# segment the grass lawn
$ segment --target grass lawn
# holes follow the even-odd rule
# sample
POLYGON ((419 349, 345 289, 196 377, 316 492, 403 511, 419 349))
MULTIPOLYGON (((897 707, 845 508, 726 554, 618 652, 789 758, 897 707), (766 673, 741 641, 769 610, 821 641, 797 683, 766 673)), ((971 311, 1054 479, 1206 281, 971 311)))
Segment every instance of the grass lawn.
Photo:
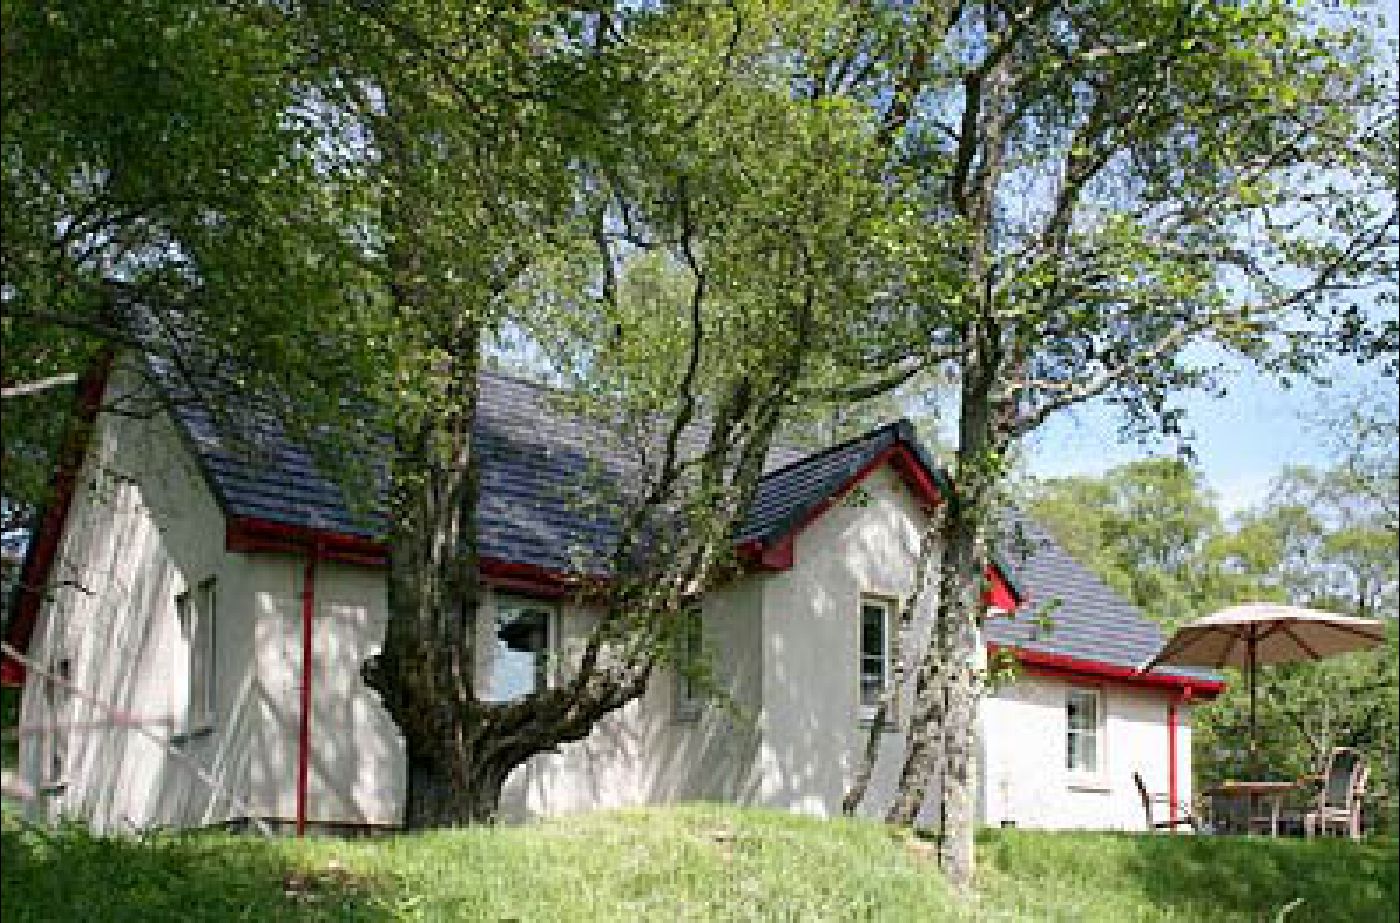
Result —
POLYGON ((1358 844, 1335 840, 1309 842, 990 830, 981 837, 981 893, 969 903, 950 898, 923 845, 868 822, 828 822, 771 812, 696 805, 678 808, 601 813, 521 827, 447 832, 359 841, 312 838, 302 841, 207 833, 148 837, 145 841, 94 838, 74 829, 42 833, 6 819, 0 842, 0 916, 5 920, 204 920, 247 919, 564 921, 619 920, 884 920, 1271 921, 1294 900, 1285 920, 1394 920, 1400 903, 1395 840, 1358 844))

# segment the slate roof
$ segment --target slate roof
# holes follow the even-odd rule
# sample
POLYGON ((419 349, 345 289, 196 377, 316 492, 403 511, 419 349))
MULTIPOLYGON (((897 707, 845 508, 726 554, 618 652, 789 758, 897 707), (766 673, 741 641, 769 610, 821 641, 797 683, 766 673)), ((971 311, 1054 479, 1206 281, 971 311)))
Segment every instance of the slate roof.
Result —
MULTIPOLYGON (((1166 638, 1159 626, 1066 552, 1043 527, 1019 511, 1010 512, 1003 523, 1005 535, 1003 553, 1032 608, 1058 600, 1049 613, 1050 630, 1039 628, 1028 612, 1015 619, 995 618, 986 621, 985 635, 989 643, 1138 668, 1160 650, 1166 638)), ((1165 673, 1218 680, 1217 673, 1174 667, 1165 673)))
MULTIPOLYGON (((476 437, 482 463, 479 511, 479 551, 483 557, 555 571, 598 570, 617 536, 617 526, 597 497, 609 484, 624 483, 636 464, 606 433, 557 406, 557 391, 494 371, 482 374, 476 437)), ((239 448, 221 432, 214 416, 198 401, 177 393, 171 408, 226 514, 365 537, 383 535, 383 515, 352 513, 338 488, 318 467, 312 453, 289 437, 273 413, 257 413, 239 448)), ((1059 598, 1052 632, 1039 631, 1028 618, 988 620, 987 635, 991 642, 1135 668, 1158 651, 1163 640, 1159 627, 1067 554, 1042 528, 1021 514, 1011 516, 1025 540, 1004 556, 1005 570, 1032 605, 1059 598)), ((774 448, 754 502, 735 538, 765 541, 783 536, 884 450, 903 441, 941 485, 947 482, 905 420, 811 455, 786 447, 774 448)))

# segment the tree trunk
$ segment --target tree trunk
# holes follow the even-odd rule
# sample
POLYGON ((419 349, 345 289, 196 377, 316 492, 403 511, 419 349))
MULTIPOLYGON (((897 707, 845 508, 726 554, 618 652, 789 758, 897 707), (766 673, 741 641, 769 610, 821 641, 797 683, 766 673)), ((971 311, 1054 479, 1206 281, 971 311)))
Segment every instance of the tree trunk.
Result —
POLYGON ((865 799, 889 717, 902 699, 906 680, 908 656, 904 639, 915 627, 917 614, 926 597, 929 574, 940 549, 941 511, 925 529, 921 537, 919 556, 916 562, 912 593, 901 611, 896 630, 890 640, 890 659, 893 667, 891 680, 882 694, 868 732, 860 763, 842 803, 843 815, 853 816, 865 799))
POLYGON ((980 672, 982 599, 986 564, 986 524, 1005 440, 996 432, 995 383, 1002 369, 1000 331, 995 323, 985 318, 968 328, 960 391, 959 440, 955 468, 955 493, 946 505, 942 531, 942 554, 936 622, 920 670, 899 794, 886 819, 905 826, 915 822, 938 769, 939 863, 956 889, 970 889, 975 869, 974 839, 978 777, 976 728, 983 680, 980 672))
POLYGON ((405 818, 407 826, 453 826, 493 817, 500 790, 479 792, 476 784, 495 778, 473 751, 483 732, 487 715, 475 696, 473 627, 478 598, 476 506, 478 466, 472 435, 477 399, 479 330, 468 322, 453 343, 448 367, 441 370, 443 385, 438 406, 397 436, 388 602, 389 618, 382 652, 367 677, 404 735, 410 773, 405 818))

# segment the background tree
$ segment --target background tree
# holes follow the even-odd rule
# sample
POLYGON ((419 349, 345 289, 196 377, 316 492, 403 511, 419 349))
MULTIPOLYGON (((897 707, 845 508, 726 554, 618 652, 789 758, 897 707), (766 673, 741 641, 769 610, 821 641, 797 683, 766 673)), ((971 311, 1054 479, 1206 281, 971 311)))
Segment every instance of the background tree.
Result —
POLYGON ((1215 498, 1198 470, 1178 459, 1158 458, 1128 463, 1097 477, 1069 477, 1033 486, 1027 501, 1027 511, 1051 528, 1057 539, 1073 557, 1091 567, 1112 587, 1169 629, 1198 615, 1211 588, 1206 585, 1213 575, 1199 569, 1208 545, 1218 539, 1223 527, 1215 498))

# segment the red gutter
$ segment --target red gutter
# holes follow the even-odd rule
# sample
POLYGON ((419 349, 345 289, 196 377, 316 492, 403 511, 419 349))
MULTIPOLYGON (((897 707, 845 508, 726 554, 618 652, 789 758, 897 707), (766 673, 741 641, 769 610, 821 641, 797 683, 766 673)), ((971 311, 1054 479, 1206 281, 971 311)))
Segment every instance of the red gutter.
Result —
POLYGON ((316 565, 320 552, 319 543, 313 541, 305 551, 305 562, 303 575, 302 612, 302 680, 300 694, 300 725, 299 730, 296 799, 296 835, 301 838, 305 833, 310 742, 310 730, 313 666, 313 619, 315 607, 315 587, 316 565))
MULTIPOLYGON (((15 607, 6 634, 6 641, 17 651, 27 651, 64 531, 78 479, 113 363, 114 351, 104 347, 79 382, 75 417, 61 445, 51 500, 44 512, 23 564, 15 607)), ((23 686, 25 679, 25 667, 19 662, 6 656, 0 662, 0 686, 23 686)))
MULTIPOLYGON (((1173 674, 1139 672, 1135 668, 1041 651, 1016 648, 1012 651, 1027 672, 1039 675, 1091 680, 1110 680, 1123 685, 1172 690, 1182 695, 1189 688, 1194 697, 1214 698, 1226 688, 1223 682, 1173 674)), ((991 651, 1000 650, 1000 645, 988 645, 991 651)))
POLYGON ((310 542, 317 545, 319 559, 369 566, 385 566, 388 561, 388 545, 365 537, 289 524, 252 517, 230 517, 226 524, 226 550, 237 552, 276 552, 302 555, 310 542))

